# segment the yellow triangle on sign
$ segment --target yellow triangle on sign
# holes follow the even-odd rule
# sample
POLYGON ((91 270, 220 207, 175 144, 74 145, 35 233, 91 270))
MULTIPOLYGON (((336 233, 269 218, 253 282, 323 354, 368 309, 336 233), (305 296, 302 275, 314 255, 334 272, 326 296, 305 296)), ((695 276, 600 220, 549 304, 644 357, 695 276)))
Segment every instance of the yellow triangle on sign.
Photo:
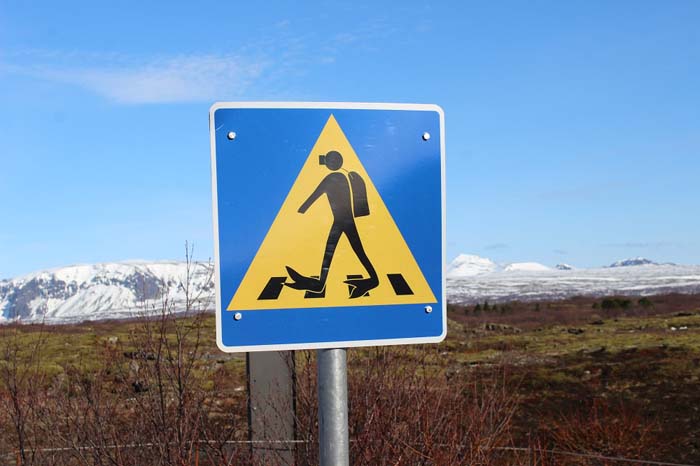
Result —
POLYGON ((226 310, 253 310, 435 303, 436 299, 405 241, 379 194, 335 118, 331 115, 322 131, 226 310), (363 185, 367 201, 363 202, 363 185))

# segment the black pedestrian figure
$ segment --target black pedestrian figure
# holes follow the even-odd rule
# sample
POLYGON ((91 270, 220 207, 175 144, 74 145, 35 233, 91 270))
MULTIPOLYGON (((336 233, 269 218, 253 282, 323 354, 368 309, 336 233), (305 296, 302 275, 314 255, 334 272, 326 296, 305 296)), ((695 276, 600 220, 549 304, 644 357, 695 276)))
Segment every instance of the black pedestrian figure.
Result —
POLYGON ((367 201, 365 185, 360 175, 355 172, 349 172, 348 176, 338 171, 342 167, 343 159, 340 153, 336 151, 331 151, 319 157, 319 162, 333 172, 326 176, 315 190, 297 211, 302 214, 322 195, 326 193, 334 219, 329 233, 320 272, 318 278, 303 276, 290 267, 286 266, 287 271, 292 282, 284 285, 295 289, 304 290, 314 293, 322 293, 325 289, 326 282, 336 247, 343 233, 346 236, 353 250, 368 273, 369 278, 354 278, 343 281, 350 286, 350 298, 355 298, 367 295, 368 291, 379 286, 378 276, 363 247, 354 218, 369 215, 369 207, 367 201))

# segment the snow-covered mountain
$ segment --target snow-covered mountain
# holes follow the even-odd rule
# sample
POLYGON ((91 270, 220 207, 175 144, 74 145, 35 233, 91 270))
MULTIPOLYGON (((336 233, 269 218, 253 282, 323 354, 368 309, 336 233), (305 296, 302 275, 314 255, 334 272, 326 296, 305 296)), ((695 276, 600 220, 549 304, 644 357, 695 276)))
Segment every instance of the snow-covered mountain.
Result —
MULTIPOLYGON (((0 322, 17 319, 26 322, 41 321, 63 323, 90 320, 133 317, 161 305, 161 298, 166 295, 177 311, 184 307, 185 291, 182 285, 186 283, 187 267, 185 262, 166 261, 152 262, 127 262, 78 265, 37 272, 9 280, 0 281, 0 322)), ((190 297, 199 296, 207 300, 211 298, 213 287, 211 280, 211 265, 193 262, 190 267, 190 297)))
POLYGON ((480 257, 476 255, 460 254, 448 265, 447 272, 448 277, 468 277, 492 273, 498 270, 499 266, 489 259, 480 257))
MULTIPOLYGON (((148 262, 124 262, 73 266, 38 272, 8 280, 0 280, 0 322, 16 319, 26 322, 70 323, 78 321, 135 317, 150 309, 159 308, 162 296, 168 296, 176 311, 184 308, 185 292, 182 286, 186 281, 186 263, 171 261, 148 262)), ((555 299, 579 295, 598 296, 621 294, 630 295, 647 295, 673 292, 700 293, 700 266, 658 264, 639 258, 617 262, 620 266, 581 269, 562 264, 552 268, 533 262, 498 264, 489 259, 473 255, 461 254, 448 267, 447 291, 448 301, 454 303, 499 302, 518 300, 555 299)), ((190 296, 200 296, 208 308, 213 308, 213 284, 211 278, 211 266, 207 264, 192 264, 190 271, 190 296)))
MULTIPOLYGON (((493 267, 490 272, 460 276, 461 269, 449 268, 447 284, 448 301, 454 303, 499 302, 514 300, 556 299, 580 295, 599 296, 620 294, 629 295, 648 295, 674 292, 687 293, 700 293, 700 265, 658 264, 645 258, 636 258, 619 261, 615 265, 596 268, 580 269, 565 264, 561 264, 552 269, 541 266, 514 264, 493 267)), ((471 258, 470 263, 494 262, 477 256, 466 256, 471 258)), ((456 260, 466 255, 460 255, 456 260)))
POLYGON ((551 270, 549 267, 535 262, 526 262, 498 264, 487 258, 483 258, 477 255, 463 254, 459 254, 449 265, 447 269, 447 276, 450 278, 470 277, 490 274, 498 272, 539 272, 551 270))
POLYGON ((648 259, 641 257, 633 258, 622 260, 617 261, 609 265, 610 268, 623 267, 635 266, 644 265, 658 265, 657 263, 648 259))
POLYGON ((550 268, 542 264, 534 262, 523 262, 519 263, 511 263, 506 265, 503 270, 506 272, 541 272, 551 270, 550 268))

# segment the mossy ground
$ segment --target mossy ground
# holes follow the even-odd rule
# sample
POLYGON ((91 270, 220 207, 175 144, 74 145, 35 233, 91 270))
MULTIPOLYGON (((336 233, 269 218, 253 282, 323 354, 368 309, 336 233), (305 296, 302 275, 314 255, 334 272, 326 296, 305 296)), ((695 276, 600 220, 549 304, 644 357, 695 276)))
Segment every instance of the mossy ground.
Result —
POLYGON ((543 424, 602 399, 629 406, 655 426, 664 442, 666 458, 700 464, 700 318, 700 298, 665 296, 651 299, 665 304, 655 307, 633 305, 626 309, 603 312, 594 300, 578 299, 571 302, 540 304, 540 314, 549 312, 544 325, 535 318, 523 324, 522 313, 536 317, 531 304, 517 303, 520 308, 503 314, 499 311, 475 317, 469 308, 453 308, 451 314, 461 324, 461 332, 456 325, 445 346, 448 350, 450 363, 466 370, 482 371, 492 367, 508 367, 511 382, 522 398, 517 420, 522 433, 531 432, 543 424), (560 324, 551 314, 561 314, 560 324), (490 324, 490 320, 498 320, 498 325, 490 324), (508 324, 517 321, 521 326, 508 324))
MULTIPOLYGON (((666 441, 663 457, 670 461, 700 463, 700 309, 700 296, 669 296, 650 298, 652 305, 634 300, 624 309, 600 309, 599 300, 580 298, 559 302, 501 304, 487 311, 474 312, 473 306, 449 306, 448 338, 439 345, 413 346, 401 349, 402 358, 421 360, 425 370, 438 375, 466 377, 487 373, 505 374, 513 392, 521 399, 515 418, 516 443, 525 441, 525 437, 565 413, 575 411, 597 399, 603 399, 631 406, 652 423, 666 441)), ((48 376, 58 375, 69 367, 77 367, 87 372, 100 369, 105 352, 111 351, 128 360, 128 353, 141 350, 134 335, 142 322, 111 321, 58 326, 6 326, 0 329, 0 348, 10 339, 15 339, 24 354, 29 355, 33 344, 40 340, 40 369, 48 376)), ((245 385, 245 358, 243 354, 223 354, 216 348, 214 316, 209 314, 204 321, 200 372, 207 380, 205 388, 241 397, 245 385)), ((349 351, 350 371, 359 370, 366 357, 376 353, 376 348, 356 348, 349 351)), ((306 359, 297 357, 297 369, 303 371, 306 359)), ((191 325, 187 319, 180 319, 178 325, 191 325)))

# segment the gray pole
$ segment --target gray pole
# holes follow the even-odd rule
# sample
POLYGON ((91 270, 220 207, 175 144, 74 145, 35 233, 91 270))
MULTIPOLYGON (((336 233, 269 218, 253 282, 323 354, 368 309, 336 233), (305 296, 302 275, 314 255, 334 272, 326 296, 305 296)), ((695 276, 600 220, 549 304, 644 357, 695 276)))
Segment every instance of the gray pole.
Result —
POLYGON ((295 410, 295 360, 293 351, 283 352, 255 352, 247 353, 248 389, 249 398, 248 407, 249 428, 253 460, 254 464, 266 465, 273 464, 294 465, 294 441, 296 437, 295 410))
POLYGON ((346 349, 322 349, 317 351, 318 361, 319 438, 320 466, 349 466, 348 414, 347 399, 347 356, 346 349))

